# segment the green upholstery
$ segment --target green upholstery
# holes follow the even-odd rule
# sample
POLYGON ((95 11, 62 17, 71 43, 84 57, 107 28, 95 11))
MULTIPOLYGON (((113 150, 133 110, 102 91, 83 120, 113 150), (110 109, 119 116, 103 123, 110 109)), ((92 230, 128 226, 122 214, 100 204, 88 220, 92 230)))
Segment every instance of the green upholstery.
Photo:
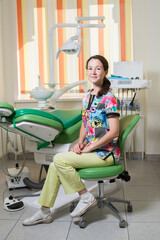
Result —
POLYGON ((62 131, 63 127, 61 123, 52 119, 41 116, 36 115, 32 114, 25 114, 25 115, 17 117, 15 120, 15 123, 18 123, 24 121, 31 122, 39 124, 44 125, 55 128, 60 131, 62 131))
MULTIPOLYGON (((47 112, 35 109, 25 109, 15 110, 14 112, 14 108, 9 104, 5 103, 0 103, 1 112, 0 112, 2 116, 7 116, 7 118, 6 118, 8 122, 13 123, 14 128, 16 128, 20 131, 24 132, 19 126, 18 128, 18 123, 27 122, 43 125, 53 128, 58 129, 59 133, 55 138, 53 143, 61 143, 61 144, 74 142, 79 136, 79 133, 81 125, 82 120, 81 109, 63 110, 55 110, 51 112, 47 112), (7 110, 10 108, 11 112, 7 110)), ((32 135, 31 134, 28 133, 28 135, 32 135)), ((35 138, 36 136, 33 135, 35 138)))
POLYGON ((80 121, 82 119, 81 110, 82 109, 73 109, 69 110, 56 110, 53 112, 54 116, 61 120, 63 125, 64 130, 65 129, 72 126, 76 123, 80 121))
POLYGON ((124 151, 124 146, 125 140, 128 135, 136 124, 137 124, 140 119, 140 116, 137 114, 133 114, 135 115, 129 115, 121 119, 120 120, 120 125, 119 140, 119 145, 121 153, 124 151))
POLYGON ((20 119, 15 121, 26 121, 26 119, 31 122, 35 122, 36 124, 37 119, 41 119, 41 124, 46 125, 48 125, 48 120, 50 123, 49 119, 52 120, 59 122, 63 127, 63 129, 67 128, 73 125, 82 119, 81 112, 81 110, 79 109, 67 110, 57 110, 53 111, 50 113, 35 109, 20 109, 15 111, 14 119, 18 118, 20 119), (38 116, 37 118, 35 117, 35 118, 32 116, 38 116), (25 120, 22 119, 25 118, 25 120), (27 116, 28 114, 28 118, 27 116), (45 119, 46 117, 46 121, 45 119), (43 122, 44 120, 44 124, 43 122), (19 118, 20 117, 22 118, 19 118))
MULTIPOLYGON (((104 167, 86 168, 78 170, 78 172, 81 178, 86 179, 95 179, 112 177, 119 175, 123 172, 123 168, 120 162, 118 165, 104 167)), ((120 118, 120 123, 119 140, 119 144, 121 152, 121 154, 123 154, 125 141, 128 135, 134 127, 138 122, 140 120, 140 116, 135 114, 136 115, 129 115, 121 119, 120 118)))
POLYGON ((19 122, 22 121, 24 121, 23 118, 27 118, 26 116, 29 115, 28 118, 28 121, 33 122, 34 122, 34 117, 32 116, 39 116, 35 119, 37 120, 39 118, 39 120, 42 116, 43 121, 46 117, 46 120, 44 124, 45 125, 49 119, 52 120, 54 120, 62 124, 61 120, 52 114, 50 114, 50 113, 35 109, 19 109, 21 110, 16 110, 14 116, 14 117, 17 122, 16 118, 19 118, 19 122), (31 118, 29 117, 30 115, 31 117, 31 118))
POLYGON ((7 117, 13 114, 14 112, 14 107, 11 105, 5 102, 1 102, 0 105, 0 116, 3 116, 1 117, 6 116, 7 116, 7 117))
POLYGON ((5 102, 1 102, 0 104, 0 108, 6 108, 12 111, 13 113, 14 111, 14 107, 11 105, 5 102))
POLYGON ((116 176, 122 173, 123 172, 123 168, 121 164, 117 164, 117 165, 106 167, 102 167, 88 168, 80 169, 78 172, 80 176, 82 179, 86 179, 103 178, 116 176))
POLYGON ((59 134, 57 135, 53 141, 53 143, 60 143, 62 144, 67 143, 71 143, 75 141, 77 138, 78 140, 80 130, 81 124, 82 121, 78 121, 77 123, 72 126, 65 129, 59 134))
POLYGON ((56 136, 53 142, 54 143, 70 143, 74 141, 78 138, 82 120, 81 109, 63 110, 57 110, 53 111, 50 113, 39 110, 33 109, 21 109, 15 111, 12 116, 8 118, 8 121, 12 122, 13 121, 16 128, 16 124, 24 121, 25 122, 30 122, 55 128, 55 129, 59 130, 60 133, 56 136))

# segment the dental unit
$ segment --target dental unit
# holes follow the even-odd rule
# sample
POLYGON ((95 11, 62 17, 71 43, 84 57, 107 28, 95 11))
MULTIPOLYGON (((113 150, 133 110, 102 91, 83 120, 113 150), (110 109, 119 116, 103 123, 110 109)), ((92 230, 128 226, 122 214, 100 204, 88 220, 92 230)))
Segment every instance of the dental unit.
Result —
MULTIPOLYGON (((3 169, 7 179, 8 187, 10 190, 16 188, 27 187, 34 189, 41 189, 43 185, 43 182, 35 183, 30 180, 30 175, 28 170, 25 166, 25 151, 34 151, 34 155, 35 161, 43 166, 47 170, 48 166, 53 160, 55 154, 59 152, 68 151, 74 141, 76 141, 78 137, 81 124, 81 109, 63 110, 56 110, 47 112, 42 110, 46 107, 46 100, 50 98, 53 106, 57 99, 63 94, 70 89, 81 84, 84 85, 84 91, 87 91, 87 81, 85 80, 79 81, 64 87, 57 91, 55 91, 55 86, 58 84, 54 81, 53 68, 54 64, 53 60, 54 56, 53 49, 53 31, 58 27, 68 27, 77 28, 77 34, 69 39, 57 52, 57 58, 62 51, 68 54, 72 54, 77 53, 77 56, 79 56, 81 49, 82 40, 80 36, 81 34, 81 28, 101 28, 105 26, 103 23, 104 17, 82 17, 80 18, 76 18, 77 24, 57 24, 51 27, 49 44, 50 48, 50 59, 49 63, 50 67, 50 73, 49 92, 43 86, 42 88, 40 76, 38 76, 38 86, 30 92, 31 96, 38 100, 38 105, 41 110, 35 109, 25 109, 15 110, 13 106, 7 103, 0 103, 0 126, 3 132, 7 131, 6 143, 1 147, 3 148, 9 144, 12 145, 8 132, 11 132, 20 135, 22 138, 22 146, 24 158, 24 161, 21 168, 17 167, 13 169, 8 169, 8 166, 5 157, 3 157, 3 169), (81 24, 81 21, 89 21, 91 20, 101 20, 101 24, 81 24)), ((13 211, 21 210, 24 206, 23 202, 19 199, 11 195, 4 200, 4 210, 13 211)), ((17 159, 19 152, 15 151, 14 147, 12 149, 17 159)), ((7 150, 3 155, 8 154, 7 150)))
MULTIPOLYGON (((49 45, 50 49, 49 54, 50 80, 48 84, 49 86, 49 91, 42 87, 40 78, 38 75, 38 87, 30 92, 31 96, 38 100, 40 110, 36 109, 23 109, 15 110, 13 106, 7 103, 0 103, 0 127, 8 132, 11 132, 20 135, 22 138, 22 150, 24 156, 26 151, 34 152, 34 158, 35 162, 42 165, 45 169, 47 171, 49 165, 53 160, 55 154, 62 152, 68 151, 72 145, 78 138, 82 119, 81 118, 81 109, 61 110, 56 109, 48 112, 42 110, 46 107, 46 100, 50 98, 51 104, 54 106, 59 97, 72 88, 81 84, 83 85, 84 91, 87 91, 87 81, 84 80, 73 83, 66 86, 55 92, 55 87, 57 84, 54 79, 53 67, 54 65, 53 36, 53 31, 59 27, 77 28, 77 34, 69 39, 66 43, 63 44, 57 52, 56 57, 57 59, 62 50, 65 54, 73 54, 77 53, 77 56, 79 56, 81 49, 82 40, 80 36, 82 28, 104 28, 105 26, 103 23, 104 17, 77 17, 76 19, 77 23, 73 24, 56 24, 51 27, 49 35, 49 45), (83 21, 90 21, 93 20, 100 20, 101 24, 92 24, 90 23, 86 24, 80 23, 83 21)), ((35 183, 31 181, 29 171, 23 166, 19 169, 15 169, 12 173, 7 170, 8 167, 4 159, 3 164, 7 178, 9 188, 28 187, 32 189, 37 189, 41 190, 44 182, 35 183)), ((130 109, 133 109, 135 98, 135 90, 140 89, 145 89, 151 86, 151 82, 144 80, 133 80, 130 78, 125 78, 115 75, 110 78, 111 84, 111 88, 120 90, 124 89, 127 91, 131 90, 134 94, 132 99, 130 101, 130 109)), ((22 209, 24 207, 21 201, 11 197, 11 199, 7 198, 4 202, 5 209, 9 211, 14 211, 22 209)), ((95 188, 95 185, 87 185, 87 181, 85 184, 91 189, 95 188)), ((10 142, 7 134, 6 145, 10 142)), ((124 100, 122 96, 121 106, 124 100)), ((16 157, 19 152, 15 152, 16 157)), ((120 96, 124 94, 121 91, 120 96)))

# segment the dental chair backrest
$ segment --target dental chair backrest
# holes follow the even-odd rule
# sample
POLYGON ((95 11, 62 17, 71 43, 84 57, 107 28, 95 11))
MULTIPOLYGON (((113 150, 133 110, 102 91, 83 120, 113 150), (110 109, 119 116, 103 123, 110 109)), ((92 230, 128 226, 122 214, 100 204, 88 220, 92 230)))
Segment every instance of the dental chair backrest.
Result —
POLYGON ((131 145, 131 141, 133 140, 133 135, 135 132, 136 127, 137 129, 137 125, 140 121, 139 120, 141 119, 140 115, 136 114, 131 114, 133 115, 128 115, 120 119, 120 124, 119 141, 119 145, 121 153, 126 152, 128 151, 131 145), (127 137, 127 142, 126 140, 127 137))

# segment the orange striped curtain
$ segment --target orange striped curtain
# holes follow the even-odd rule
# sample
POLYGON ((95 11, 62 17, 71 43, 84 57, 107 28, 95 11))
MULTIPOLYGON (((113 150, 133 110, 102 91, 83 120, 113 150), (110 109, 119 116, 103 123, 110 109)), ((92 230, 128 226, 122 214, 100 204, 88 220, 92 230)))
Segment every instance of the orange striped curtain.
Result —
MULTIPOLYGON (((46 87, 50 77, 49 74, 49 30, 52 25, 59 23, 76 23, 74 18, 84 16, 105 16, 105 28, 86 28, 82 29, 81 36, 83 42, 81 52, 78 58, 76 54, 72 55, 67 55, 62 52, 60 54, 58 60, 56 60, 56 53, 65 41, 76 34, 76 28, 58 28, 53 32, 54 64, 53 69, 55 82, 63 84, 73 83, 80 80, 87 79, 85 68, 86 61, 91 55, 98 54, 104 55, 108 60, 110 64, 110 70, 109 74, 113 72, 113 62, 120 61, 133 61, 132 28, 132 8, 131 0, 53 0, 16 0, 17 4, 18 58, 19 86, 19 96, 21 97, 32 89, 38 86, 38 75, 40 75, 41 81, 41 85, 46 87)), ((77 87, 76 91, 82 91, 81 87, 77 87)))

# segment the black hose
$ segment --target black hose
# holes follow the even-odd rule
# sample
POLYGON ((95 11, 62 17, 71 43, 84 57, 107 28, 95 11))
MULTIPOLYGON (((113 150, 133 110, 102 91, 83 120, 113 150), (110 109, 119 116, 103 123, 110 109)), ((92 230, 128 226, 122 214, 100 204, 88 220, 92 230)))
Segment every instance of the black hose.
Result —
POLYGON ((129 105, 129 109, 132 110, 134 102, 136 95, 136 94, 135 92, 132 100, 129 105))
POLYGON ((46 179, 43 180, 39 183, 35 183, 31 181, 28 177, 27 177, 23 179, 24 184, 29 188, 34 189, 40 189, 40 191, 43 187, 45 180, 46 179))

